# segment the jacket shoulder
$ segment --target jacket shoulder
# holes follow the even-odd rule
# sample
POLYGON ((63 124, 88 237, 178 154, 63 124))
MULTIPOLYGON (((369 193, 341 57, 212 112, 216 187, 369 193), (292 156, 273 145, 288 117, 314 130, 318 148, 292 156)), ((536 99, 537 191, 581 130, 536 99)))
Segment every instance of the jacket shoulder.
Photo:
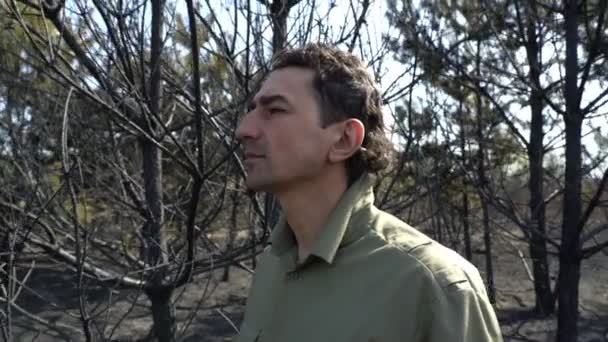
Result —
POLYGON ((445 290, 471 289, 485 296, 486 292, 480 275, 476 267, 452 249, 444 246, 423 233, 394 216, 377 209, 375 224, 376 231, 386 242, 389 246, 398 249, 406 258, 419 264, 431 280, 445 290))

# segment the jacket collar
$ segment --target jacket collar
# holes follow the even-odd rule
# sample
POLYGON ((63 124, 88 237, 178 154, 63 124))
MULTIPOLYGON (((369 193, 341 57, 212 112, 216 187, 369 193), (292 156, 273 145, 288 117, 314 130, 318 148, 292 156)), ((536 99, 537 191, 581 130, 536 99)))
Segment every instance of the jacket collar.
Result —
MULTIPOLYGON (((371 211, 374 201, 373 187, 374 177, 364 174, 344 192, 337 205, 330 215, 311 251, 311 255, 317 256, 331 265, 340 246, 344 246, 360 238, 370 229, 371 211)), ((295 238, 284 216, 282 214, 270 237, 272 253, 279 256, 295 247, 296 243, 295 238)))

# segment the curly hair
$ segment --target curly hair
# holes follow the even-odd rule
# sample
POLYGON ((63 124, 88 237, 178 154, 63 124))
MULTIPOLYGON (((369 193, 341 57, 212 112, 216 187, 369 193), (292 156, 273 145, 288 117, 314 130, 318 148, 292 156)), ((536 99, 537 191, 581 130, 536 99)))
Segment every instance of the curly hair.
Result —
POLYGON ((346 165, 349 185, 359 178, 363 173, 377 173, 388 167, 390 161, 391 145, 385 134, 380 91, 361 60, 348 52, 342 51, 336 48, 320 44, 309 44, 301 48, 283 50, 274 56, 271 63, 271 71, 289 67, 302 67, 312 69, 315 73, 313 81, 313 86, 319 96, 321 111, 321 123, 322 127, 351 118, 359 119, 365 127, 365 133, 361 149, 348 160, 346 165))

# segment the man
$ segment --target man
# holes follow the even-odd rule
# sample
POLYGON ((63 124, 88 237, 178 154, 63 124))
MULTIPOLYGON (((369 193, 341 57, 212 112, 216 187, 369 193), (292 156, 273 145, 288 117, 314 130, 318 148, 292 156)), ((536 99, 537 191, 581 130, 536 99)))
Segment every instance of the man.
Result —
POLYGON ((243 143, 248 189, 273 193, 278 198, 283 214, 271 237, 271 246, 261 256, 249 295, 245 316, 237 342, 313 342, 380 341, 394 342, 501 341, 500 329, 477 270, 455 252, 446 248, 394 217, 374 207, 372 174, 386 168, 390 144, 384 134, 380 93, 360 60, 345 52, 321 45, 309 45, 304 48, 284 51, 273 59, 271 70, 238 127, 237 136, 243 143))

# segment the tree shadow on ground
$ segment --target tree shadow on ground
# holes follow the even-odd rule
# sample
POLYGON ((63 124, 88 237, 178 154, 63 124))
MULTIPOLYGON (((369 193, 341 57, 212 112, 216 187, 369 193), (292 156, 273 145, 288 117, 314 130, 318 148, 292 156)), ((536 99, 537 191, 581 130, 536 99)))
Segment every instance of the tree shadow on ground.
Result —
MULTIPOLYGON (((61 266, 54 266, 36 267, 32 272, 22 288, 15 302, 17 307, 12 310, 13 324, 13 332, 15 341, 79 341, 83 340, 82 331, 82 324, 79 319, 80 296, 77 287, 77 279, 76 272, 61 266)), ((110 298, 115 302, 125 295, 114 294, 110 297, 112 289, 98 285, 93 280, 83 280, 84 297, 89 314, 105 308, 110 298)), ((25 271, 19 272, 17 278, 21 281, 25 275, 25 271)))
MULTIPOLYGON (((57 267, 49 268, 35 268, 32 273, 17 299, 16 303, 27 311, 33 314, 37 314, 51 310, 53 311, 64 310, 77 310, 80 304, 79 299, 79 293, 77 287, 77 277, 74 271, 63 268, 61 269, 57 267)), ((90 303, 95 303, 107 300, 111 290, 97 285, 93 281, 85 279, 83 289, 86 300, 90 303)))
POLYGON ((197 317, 193 328, 189 329, 189 333, 180 341, 185 342, 210 342, 231 341, 236 334, 233 324, 238 328, 243 318, 243 307, 240 305, 230 305, 222 308, 222 315, 216 310, 211 310, 204 314, 197 317), (226 318, 230 319, 231 324, 226 318))
MULTIPOLYGON (((532 309, 528 308, 518 309, 502 310, 498 312, 498 316, 502 329, 505 342, 514 341, 541 342, 554 342, 556 339, 557 319, 555 315, 545 316, 540 315, 532 309)), ((601 313, 585 311, 587 312, 581 312, 578 323, 578 342, 608 342, 608 310, 601 313)))

